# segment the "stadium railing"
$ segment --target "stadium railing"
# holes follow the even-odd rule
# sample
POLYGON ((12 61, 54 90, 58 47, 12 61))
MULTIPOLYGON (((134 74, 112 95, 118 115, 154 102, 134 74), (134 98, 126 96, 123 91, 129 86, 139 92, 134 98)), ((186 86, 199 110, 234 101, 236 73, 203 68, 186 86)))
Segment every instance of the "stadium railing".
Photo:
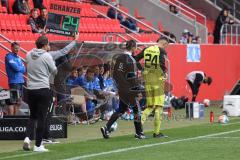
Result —
MULTIPOLYGON (((0 33, 0 37, 6 41, 7 42, 11 44, 13 41, 9 39, 5 36, 1 34, 0 33)), ((23 48, 20 46, 20 50, 24 53, 26 54, 28 51, 27 51, 23 48)), ((1 44, 1 47, 5 49, 9 49, 8 48, 1 44)))
POLYGON ((170 38, 171 37, 168 37, 164 34, 156 29, 143 22, 140 20, 139 20, 133 16, 129 14, 117 7, 116 7, 113 5, 109 3, 104 0, 102 2, 108 6, 109 6, 121 13, 124 14, 124 15, 129 17, 133 19, 137 22, 141 24, 147 28, 151 29, 152 31, 162 36, 166 37, 170 39, 174 42, 175 42, 175 40, 170 38))
POLYGON ((240 24, 224 24, 221 29, 220 36, 221 34, 221 40, 220 38, 221 44, 234 45, 240 45, 240 24))
POLYGON ((205 26, 207 25, 207 20, 206 16, 195 10, 191 8, 185 4, 177 0, 165 0, 162 2, 167 2, 169 4, 175 5, 180 12, 181 14, 181 11, 184 15, 186 13, 187 15, 190 14, 190 16, 193 16, 194 20, 197 21, 205 26), (199 19, 199 18, 203 19, 203 21, 199 19))

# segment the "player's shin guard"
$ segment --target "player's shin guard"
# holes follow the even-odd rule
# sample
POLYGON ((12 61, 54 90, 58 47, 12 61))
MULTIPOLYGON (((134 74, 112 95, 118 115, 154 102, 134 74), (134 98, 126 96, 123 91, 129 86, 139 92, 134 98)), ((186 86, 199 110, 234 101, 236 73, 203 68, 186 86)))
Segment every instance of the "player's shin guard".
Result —
POLYGON ((154 132, 155 134, 159 134, 160 133, 160 129, 162 120, 162 115, 163 107, 159 106, 155 108, 154 121, 154 132))

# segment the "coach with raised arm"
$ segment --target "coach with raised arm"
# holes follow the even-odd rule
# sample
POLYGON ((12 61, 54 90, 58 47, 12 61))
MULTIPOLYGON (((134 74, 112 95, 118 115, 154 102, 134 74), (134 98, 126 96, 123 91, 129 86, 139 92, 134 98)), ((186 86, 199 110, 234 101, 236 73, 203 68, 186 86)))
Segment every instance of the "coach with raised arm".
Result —
POLYGON ((79 37, 79 33, 75 35, 75 40, 61 50, 49 52, 50 50, 49 41, 46 36, 41 36, 37 39, 35 43, 37 48, 32 49, 32 50, 26 54, 27 72, 28 78, 27 85, 28 99, 28 103, 30 111, 30 118, 27 126, 26 133, 26 137, 24 140, 23 150, 30 150, 30 135, 32 135, 32 130, 35 126, 35 123, 37 123, 36 134, 36 141, 34 146, 33 151, 40 152, 44 152, 49 151, 42 144, 43 133, 44 131, 46 118, 47 116, 47 112, 51 105, 52 99, 52 94, 50 90, 50 77, 56 75, 57 71, 57 68, 54 60, 66 54, 75 46, 77 41, 79 37))

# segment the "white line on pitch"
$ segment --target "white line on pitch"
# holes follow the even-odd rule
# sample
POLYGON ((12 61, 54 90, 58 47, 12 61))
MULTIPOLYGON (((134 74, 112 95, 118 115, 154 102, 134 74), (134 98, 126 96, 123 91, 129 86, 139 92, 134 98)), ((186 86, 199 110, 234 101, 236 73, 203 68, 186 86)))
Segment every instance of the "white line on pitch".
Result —
POLYGON ((240 137, 206 137, 206 139, 240 139, 240 137))
MULTIPOLYGON (((29 152, 31 153, 21 154, 14 155, 12 156, 0 157, 0 160, 5 159, 15 158, 28 156, 37 154, 41 154, 42 153, 33 152, 29 152)), ((84 157, 82 156, 78 156, 81 157, 77 159, 87 158, 89 157, 85 157, 86 156, 93 157, 98 156, 99 153, 101 155, 102 155, 114 153, 114 152, 108 151, 112 153, 105 152, 97 153, 97 154, 97 155, 94 154, 86 155, 84 157)), ((181 140, 176 140, 176 142, 171 141, 167 142, 161 142, 164 144, 169 144, 169 142, 174 143, 183 141, 187 141, 188 139, 179 139, 181 140)), ((224 125, 229 125, 236 124, 240 123, 240 122, 236 122, 234 123, 230 123, 224 125)), ((153 146, 162 145, 161 143, 155 143, 157 144, 152 144, 153 146)), ((201 138, 205 138, 211 136, 211 134, 209 135, 204 136, 206 137, 201 137, 200 135, 200 138, 201 138)), ((198 139, 199 139, 198 137, 193 137, 193 139, 192 138, 190 139, 188 140, 198 139)), ((234 130, 232 131, 238 132, 238 130, 234 130)), ((142 148, 146 148, 143 146, 139 147, 142 148)), ((224 134, 228 134, 227 132, 225 132, 227 133, 223 132, 224 134)), ((65 159, 68 160, 72 160, 71 158, 69 159, 65 159)), ((133 150, 135 149, 131 149, 129 150, 133 150)), ((120 152, 124 152, 125 151, 121 151, 120 152)), ((115 152, 118 153, 119 152, 119 151, 117 152, 115 152)), ((146 144, 145 146, 147 147, 146 144)), ((220 132, 219 134, 221 134, 220 132)), ((138 149, 137 147, 136 149, 138 149)), ((120 150, 122 150, 121 148, 120 150)), ((113 151, 115 151, 114 149, 113 151)), ((73 158, 75 158, 74 156, 73 158)))
POLYGON ((1 156, 0 160, 5 159, 16 158, 28 156, 33 155, 40 154, 40 152, 29 152, 31 153, 19 154, 10 156, 2 157, 1 156))
POLYGON ((94 154, 90 154, 81 156, 71 157, 73 158, 63 159, 66 160, 78 160, 86 158, 96 157, 99 156, 106 155, 114 153, 126 152, 127 151, 135 150, 139 149, 152 147, 162 145, 176 143, 180 142, 193 140, 200 139, 208 137, 217 136, 233 133, 238 132, 240 132, 240 130, 233 130, 231 131, 218 133, 205 135, 203 136, 199 136, 191 138, 179 139, 166 142, 162 142, 153 144, 149 144, 141 146, 125 148, 113 150, 105 152, 96 153, 94 154))

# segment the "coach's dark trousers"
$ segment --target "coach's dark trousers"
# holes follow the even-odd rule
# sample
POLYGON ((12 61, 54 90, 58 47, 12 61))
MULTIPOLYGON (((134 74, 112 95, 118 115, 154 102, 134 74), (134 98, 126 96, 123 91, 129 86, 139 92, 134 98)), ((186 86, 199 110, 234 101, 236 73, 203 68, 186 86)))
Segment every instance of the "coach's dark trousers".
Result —
POLYGON ((33 133, 32 134, 32 129, 35 128, 35 123, 37 124, 36 131, 36 142, 35 144, 38 148, 41 144, 45 127, 48 108, 50 108, 52 100, 52 95, 49 88, 42 88, 42 89, 30 90, 28 88, 28 103, 30 111, 30 118, 27 127, 26 132, 26 136, 30 138, 33 133))

